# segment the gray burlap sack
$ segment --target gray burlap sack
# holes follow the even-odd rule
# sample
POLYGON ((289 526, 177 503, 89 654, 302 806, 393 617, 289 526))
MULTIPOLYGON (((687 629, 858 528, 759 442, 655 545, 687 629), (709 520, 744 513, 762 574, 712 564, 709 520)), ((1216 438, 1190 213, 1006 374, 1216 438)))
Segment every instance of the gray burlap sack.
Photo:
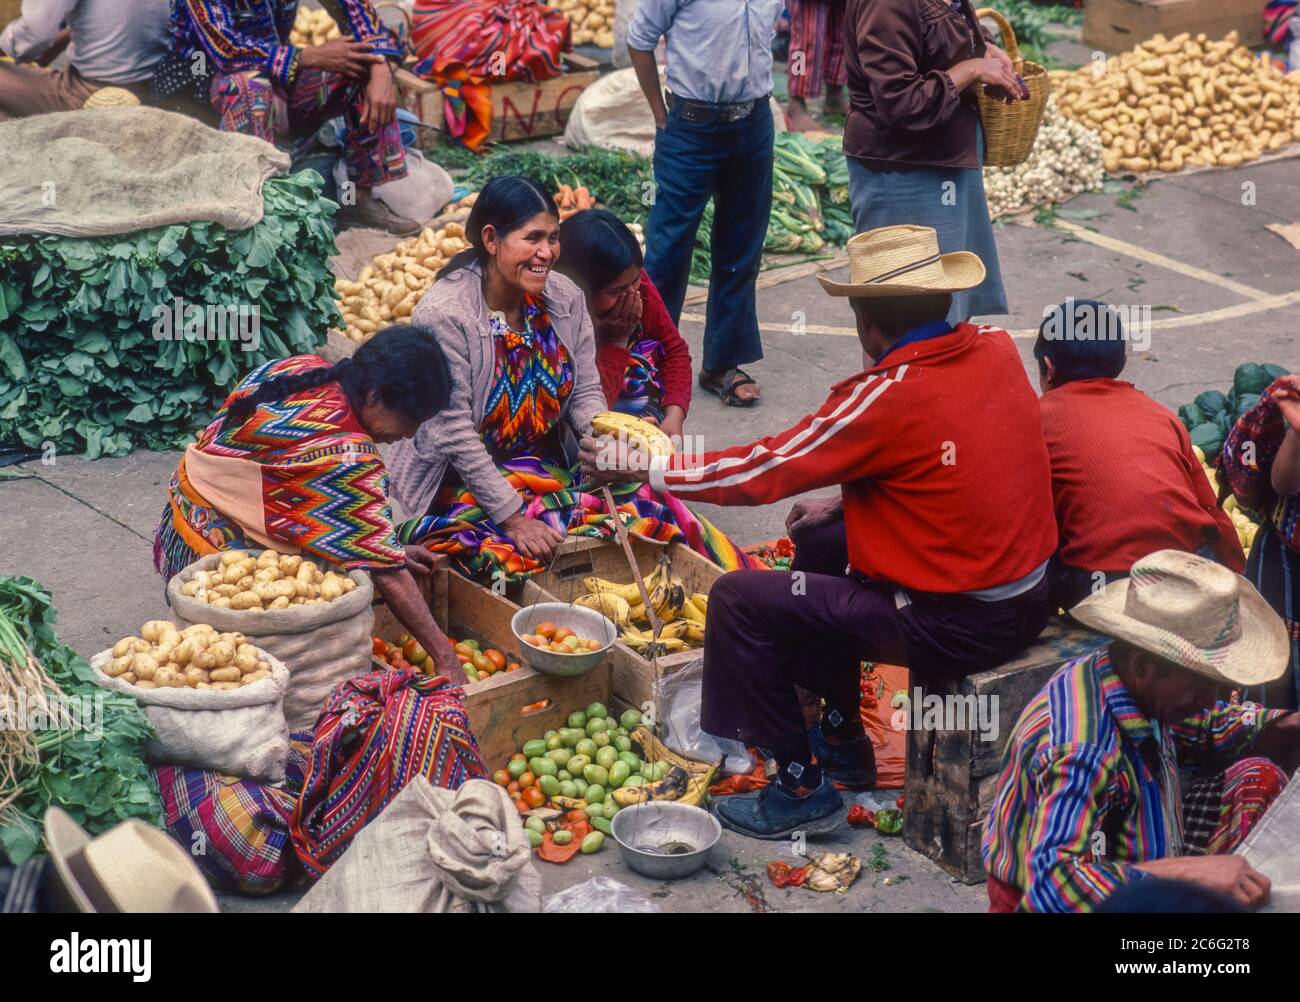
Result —
POLYGON ((341 597, 325 604, 295 606, 277 611, 239 610, 212 607, 205 601, 180 594, 182 586, 198 572, 215 569, 221 556, 214 553, 188 566, 169 581, 166 596, 179 627, 206 622, 220 632, 240 632, 253 644, 279 659, 291 674, 284 702, 285 716, 292 731, 313 730, 324 701, 333 687, 339 683, 372 670, 373 587, 368 575, 359 571, 348 572, 358 587, 341 597))
POLYGON ((104 651, 89 660, 99 686, 136 698, 157 735, 147 745, 146 756, 154 764, 179 765, 213 771, 266 783, 283 781, 289 752, 289 728, 284 715, 284 696, 290 680, 285 666, 269 652, 260 652, 271 668, 271 677, 228 691, 191 688, 142 689, 121 679, 108 677, 103 670, 112 658, 112 651, 104 651))

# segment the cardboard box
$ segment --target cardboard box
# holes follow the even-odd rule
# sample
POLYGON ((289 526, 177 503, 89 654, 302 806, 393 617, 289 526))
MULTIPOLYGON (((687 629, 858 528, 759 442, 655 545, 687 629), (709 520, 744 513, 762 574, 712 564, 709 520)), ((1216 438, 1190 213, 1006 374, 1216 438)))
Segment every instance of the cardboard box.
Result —
POLYGON ((1111 53, 1126 52, 1157 34, 1172 37, 1185 31, 1194 36, 1202 32, 1215 42, 1236 29, 1242 45, 1257 46, 1263 42, 1263 3, 1259 0, 1088 0, 1085 10, 1082 40, 1084 44, 1111 53))

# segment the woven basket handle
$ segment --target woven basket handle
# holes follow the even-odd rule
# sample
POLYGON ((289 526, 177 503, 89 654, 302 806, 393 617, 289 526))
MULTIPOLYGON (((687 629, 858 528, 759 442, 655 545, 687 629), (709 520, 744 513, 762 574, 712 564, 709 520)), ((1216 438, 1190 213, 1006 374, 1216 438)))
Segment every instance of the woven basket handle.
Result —
POLYGON ((977 20, 987 17, 992 19, 998 26, 1001 36, 1004 49, 1012 61, 1017 71, 1020 73, 1024 60, 1020 52, 1014 30, 1007 18, 997 11, 991 8, 980 8, 974 12, 977 20))

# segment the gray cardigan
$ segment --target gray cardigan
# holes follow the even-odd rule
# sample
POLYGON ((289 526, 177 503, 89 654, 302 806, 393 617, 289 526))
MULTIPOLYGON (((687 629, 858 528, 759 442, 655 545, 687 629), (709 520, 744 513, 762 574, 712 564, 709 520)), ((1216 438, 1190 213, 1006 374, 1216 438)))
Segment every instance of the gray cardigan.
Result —
MULTIPOLYGON (((391 492, 409 518, 423 516, 428 510, 450 466, 454 469, 488 515, 498 523, 520 509, 520 496, 500 474, 479 433, 494 372, 494 351, 490 339, 489 311, 482 290, 482 269, 475 263, 436 281, 413 310, 411 323, 430 329, 445 352, 452 376, 451 396, 448 408, 421 426, 415 437, 397 442, 387 453, 391 492)), ((552 271, 542 297, 557 336, 570 353, 574 368, 574 386, 562 409, 561 439, 569 462, 577 459, 577 438, 589 431, 593 415, 608 408, 596 364, 595 337, 583 294, 571 280, 552 271)))

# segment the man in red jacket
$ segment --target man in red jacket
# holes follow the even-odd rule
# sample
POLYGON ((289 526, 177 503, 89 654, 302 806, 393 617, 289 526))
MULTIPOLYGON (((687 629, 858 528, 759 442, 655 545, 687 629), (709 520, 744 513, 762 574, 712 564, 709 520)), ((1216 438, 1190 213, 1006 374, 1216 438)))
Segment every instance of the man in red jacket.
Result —
POLYGON ((1221 509, 1187 433, 1176 415, 1118 377, 1125 367, 1128 336, 1119 310, 1098 301, 1069 299, 1047 311, 1033 350, 1039 366, 1041 424, 1051 463, 1054 505, 1060 545, 1051 570, 1053 608, 1069 609, 1090 595, 1102 592, 1107 582, 1126 576, 1137 561, 1161 549, 1200 553, 1240 573, 1246 560, 1229 516, 1221 509))
MULTIPOLYGON (((849 240, 850 281, 843 285, 818 276, 829 294, 850 297, 862 346, 876 364, 834 386, 823 406, 783 433, 717 452, 652 460, 642 477, 685 500, 752 506, 838 484, 840 499, 797 502, 788 522, 797 547, 793 572, 741 571, 725 574, 710 591, 701 727, 769 750, 778 767, 777 780, 756 794, 727 797, 717 806, 721 822, 743 834, 772 839, 825 830, 840 822, 843 802, 833 783, 869 787, 875 780, 874 756, 859 715, 859 664, 865 659, 967 674, 1000 664, 1034 641, 1048 618, 1046 569, 1056 542, 1047 454, 1037 420, 1037 402, 1010 336, 1001 329, 945 322, 952 292, 977 286, 986 274, 978 257, 966 251, 941 255, 933 228, 890 225, 849 240), (823 719, 806 732, 796 685, 824 699, 823 719)), ((605 441, 583 441, 587 469, 623 480, 611 466, 636 466, 605 441)))

